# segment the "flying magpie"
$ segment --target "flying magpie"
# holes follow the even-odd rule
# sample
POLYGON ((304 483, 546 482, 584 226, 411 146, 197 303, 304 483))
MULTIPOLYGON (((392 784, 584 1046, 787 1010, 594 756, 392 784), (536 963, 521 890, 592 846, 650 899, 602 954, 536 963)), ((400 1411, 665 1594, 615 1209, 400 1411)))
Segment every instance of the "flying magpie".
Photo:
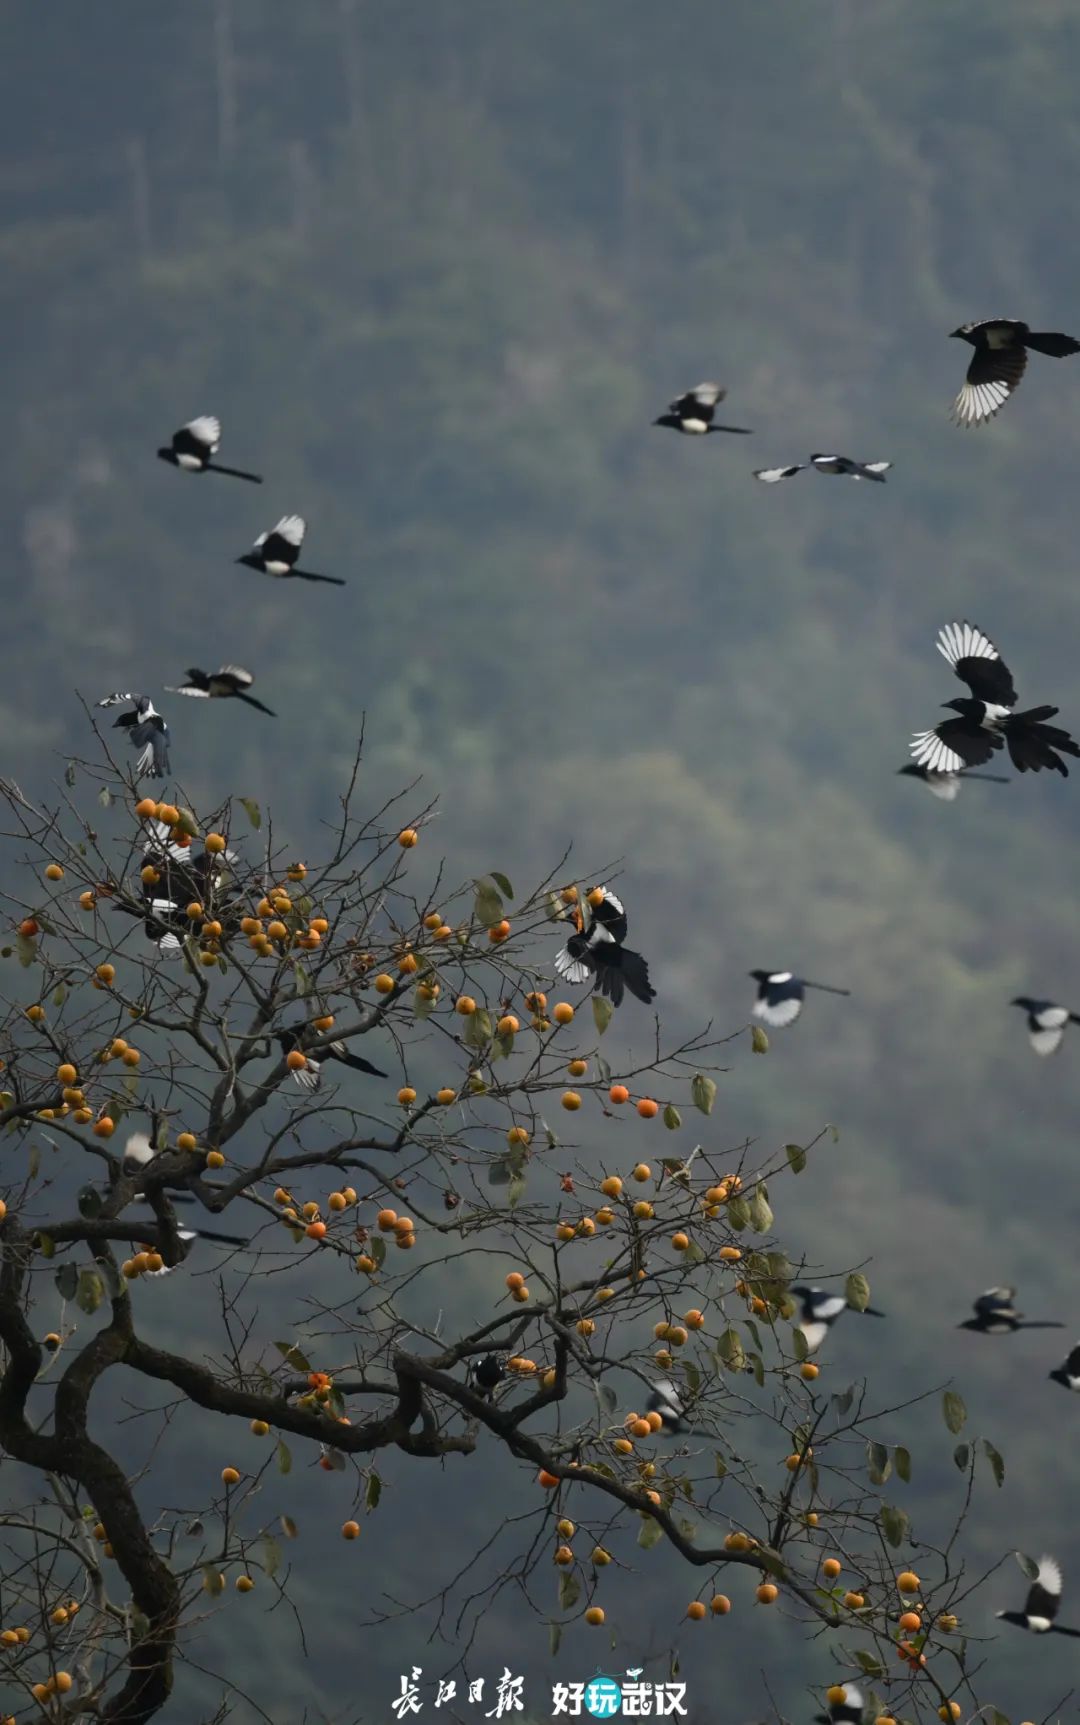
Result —
POLYGON ((667 412, 653 421, 654 425, 676 430, 684 434, 705 435, 715 431, 739 434, 751 434, 750 429, 713 423, 716 406, 726 397, 727 390, 715 382, 703 382, 673 400, 667 412))
POLYGON ((346 582, 341 578, 314 573, 297 567, 306 532, 306 521, 297 515, 282 517, 274 528, 259 535, 251 551, 237 558, 238 563, 280 579, 294 578, 344 586, 346 582))
POLYGON ((505 1362, 502 1356, 492 1353, 484 1355, 470 1367, 470 1376, 473 1386, 489 1399, 493 1398, 494 1391, 505 1376, 505 1362))
POLYGON ((1054 357, 1064 357, 1080 351, 1080 341, 1061 333, 1033 332, 1024 321, 1010 319, 989 319, 965 324, 951 332, 951 337, 965 340, 975 350, 967 371, 965 383, 952 407, 951 416, 958 426, 969 427, 984 423, 996 414, 1019 384, 1025 372, 1028 349, 1054 357))
POLYGON ((987 782, 1008 783, 1008 779, 1002 776, 984 774, 963 769, 958 772, 933 771, 926 767, 910 763, 897 770, 900 776, 911 776, 921 781, 935 798, 952 803, 959 793, 961 779, 980 779, 987 782))
POLYGON ((221 435, 221 423, 214 415, 196 417, 173 433, 169 446, 157 449, 158 458, 186 472, 213 472, 259 484, 263 483, 261 477, 249 472, 214 463, 212 459, 219 447, 221 435))
POLYGON ((791 477, 804 470, 807 464, 791 464, 791 465, 767 469, 753 470, 753 477, 766 484, 774 484, 791 477))
POLYGON ((815 1715, 815 1725, 861 1725, 865 1707, 865 1703, 862 1691, 853 1683, 845 1679, 840 1687, 844 1689, 844 1700, 840 1702, 828 1702, 828 1714, 815 1715))
POLYGON ((328 1060, 335 1060, 355 1070, 371 1075, 386 1078, 387 1074, 359 1056, 350 1052, 344 1041, 337 1040, 320 1048, 308 1049, 303 1047, 304 1025, 293 1029, 287 1029, 278 1033, 277 1040, 285 1054, 298 1049, 307 1056, 307 1066, 297 1068, 292 1072, 296 1082, 305 1090, 311 1092, 318 1088, 321 1081, 321 1068, 328 1060))
POLYGON ((1023 1319, 1023 1314, 1016 1311, 1013 1304, 1016 1291, 1015 1287, 996 1287, 988 1290, 979 1296, 974 1303, 975 1317, 967 1320, 958 1327, 979 1333, 993 1335, 1012 1333, 1020 1329, 1037 1328, 1057 1328, 1064 1327, 1062 1323, 1055 1321, 1028 1322, 1023 1319))
POLYGON ((805 989, 809 988, 845 996, 851 995, 849 990, 821 984, 797 977, 788 971, 772 972, 755 968, 748 975, 759 983, 751 1015, 773 1028, 787 1027, 795 1022, 802 1010, 805 989))
POLYGON ((132 711, 120 715, 114 722, 114 727, 127 729, 129 742, 140 752, 136 767, 136 776, 145 774, 152 778, 165 778, 170 772, 168 727, 163 716, 157 713, 149 697, 133 692, 114 692, 96 703, 99 708, 106 708, 126 702, 133 703, 132 711))
POLYGON ((254 679, 251 673, 237 666, 225 666, 214 672, 206 672, 197 668, 189 668, 185 674, 188 680, 186 684, 175 688, 167 687, 166 692, 197 698, 237 698, 251 705, 269 716, 276 716, 273 711, 248 693, 254 679))
POLYGON ((683 1418, 684 1404, 674 1384, 670 1380, 662 1379, 655 1382, 646 1402, 646 1412, 657 1412, 661 1418, 663 1430, 673 1436, 686 1429, 683 1418))
POLYGON ((196 1240, 202 1240, 238 1248, 246 1247, 249 1243, 247 1239, 212 1230, 180 1228, 176 1230, 176 1236, 181 1248, 181 1255, 176 1264, 164 1264, 159 1270, 149 1270, 143 1273, 149 1278, 160 1278, 170 1274, 184 1262, 190 1253, 196 1240))
POLYGON ((1071 1023, 1080 1023, 1080 1016, 1047 1000, 1038 1000, 1027 997, 1015 997, 1010 1004, 1026 1010, 1029 1039, 1034 1052, 1044 1057, 1054 1053, 1062 1042, 1066 1024, 1071 1023))
POLYGON ((1039 1561, 1037 1579, 1031 1584, 1023 1611, 999 1611, 995 1614, 999 1619, 1036 1633, 1056 1632, 1080 1638, 1080 1630, 1060 1626, 1054 1622, 1062 1591, 1062 1576, 1060 1567, 1055 1558, 1045 1555, 1039 1561))
POLYGON ((596 990, 609 998, 616 1008, 622 1003, 626 988, 646 1005, 655 998, 645 957, 623 945, 629 925, 622 903, 610 889, 604 888, 602 900, 592 908, 587 928, 580 910, 575 905, 573 913, 576 929, 554 960, 556 972, 569 983, 582 983, 594 976, 596 990))
POLYGON ((1071 1391, 1080 1393, 1080 1343, 1077 1343, 1071 1350, 1063 1364, 1049 1373, 1049 1377, 1071 1391))
POLYGON ((894 465, 889 461, 860 462, 844 456, 828 453, 813 453, 810 457, 810 463, 817 472, 821 474, 852 477, 857 480, 865 479, 885 484, 884 474, 894 465))
POLYGON ((1057 751, 1080 758, 1080 748, 1065 730, 1046 724, 1060 709, 1047 705, 1015 713, 1017 697, 1011 674, 993 644, 979 629, 966 621, 947 624, 940 632, 937 645, 959 679, 967 684, 972 696, 942 703, 959 715, 913 737, 911 751, 917 764, 936 772, 956 772, 966 766, 982 765, 1006 744, 1012 761, 1019 772, 1053 769, 1068 777, 1068 769, 1057 751))
MULTIPOLYGON (((834 1294, 822 1289, 803 1286, 794 1286, 788 1291, 800 1300, 800 1315, 794 1326, 804 1337, 808 1353, 813 1353, 822 1345, 831 1327, 849 1307, 844 1294, 834 1294)), ((866 1306, 863 1315, 886 1316, 880 1310, 866 1306)))

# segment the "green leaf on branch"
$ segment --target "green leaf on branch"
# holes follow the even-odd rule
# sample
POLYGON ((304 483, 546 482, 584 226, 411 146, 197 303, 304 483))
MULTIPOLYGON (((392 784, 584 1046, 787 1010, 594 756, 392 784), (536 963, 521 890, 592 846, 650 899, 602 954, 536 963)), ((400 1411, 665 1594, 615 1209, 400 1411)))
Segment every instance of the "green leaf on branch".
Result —
POLYGON ((276 1457, 279 1471, 283 1476, 290 1473, 292 1465, 292 1458, 290 1450, 283 1440, 279 1439, 276 1451, 276 1457))
POLYGON ((652 1549, 664 1539, 664 1531, 657 1521, 650 1516, 643 1519, 637 1539, 638 1546, 644 1550, 652 1549))
POLYGON ((717 1094, 717 1086, 714 1080, 707 1076, 699 1073, 695 1075, 692 1081, 691 1094, 693 1105, 706 1116, 711 1114, 717 1094))
POLYGON ((1017 1550, 1013 1553, 1023 1573, 1030 1582, 1038 1579, 1039 1571, 1039 1565, 1024 1553, 1017 1550))
POLYGON ((717 1354, 722 1364, 730 1370, 737 1371, 744 1369, 746 1361, 745 1351, 740 1337, 735 1329, 730 1326, 721 1333, 717 1343, 717 1354))
POLYGON ((562 1638, 562 1625, 556 1621, 552 1621, 549 1625, 549 1656, 554 1657, 559 1652, 562 1638))
POLYGON ((984 1438, 982 1442, 983 1451, 989 1462, 996 1484, 999 1488, 1003 1485, 1005 1476, 1005 1464, 1002 1456, 990 1442, 984 1438))
POLYGON ((244 809, 253 828, 259 830, 262 823, 261 811, 258 802, 250 798, 242 797, 238 799, 240 806, 244 809))
POLYGON ((748 1225, 751 1219, 749 1206, 743 1198, 735 1197, 726 1201, 725 1208, 727 1219, 730 1226, 736 1232, 740 1231, 748 1225))
POLYGON ((492 1038, 493 1030, 492 1018, 488 1009, 479 1009, 467 1016, 463 1040, 466 1046, 477 1050, 486 1048, 492 1038))
POLYGON ((611 1002, 604 997, 594 993, 592 997, 592 1010, 595 1024, 598 1035, 603 1035, 611 1022, 613 1010, 611 1002))
POLYGON ((969 1445, 965 1443, 961 1443, 954 1449, 953 1459, 956 1466, 960 1471, 966 1471, 969 1464, 971 1454, 969 1445))
POLYGON ((85 1268, 79 1271, 75 1299, 79 1307, 85 1314, 90 1315, 97 1311, 105 1296, 104 1284, 101 1276, 96 1270, 85 1268))
POLYGON ((910 1526, 909 1516, 903 1510, 888 1504, 882 1504, 879 1514, 879 1521, 885 1538, 892 1547, 898 1547, 907 1539, 910 1526))
POLYGON ((766 1188, 760 1184, 754 1190, 749 1203, 749 1220, 754 1233, 765 1233, 772 1229, 774 1214, 767 1198, 766 1188))
POLYGON ((293 1343, 279 1340, 273 1343, 287 1364, 299 1372, 309 1373, 312 1369, 310 1362, 301 1350, 293 1343))
POLYGON ((508 1193, 508 1203, 511 1210, 516 1206, 524 1195, 526 1190, 526 1180, 523 1174, 517 1172, 509 1182, 508 1193))
POLYGON ((79 1271, 76 1264, 66 1263, 55 1274, 55 1284, 63 1300, 70 1301, 75 1297, 78 1288, 79 1278, 79 1271))
POLYGON ((870 1289, 867 1278, 859 1272, 853 1272, 847 1277, 845 1287, 845 1296, 848 1306, 857 1312, 864 1313, 869 1305, 870 1289))
POLYGON ((766 1054, 769 1050, 769 1039, 763 1028, 754 1024, 751 1028, 751 1044, 752 1052, 756 1054, 766 1054))
POLYGON ((369 1511, 373 1511, 378 1507, 382 1493, 382 1481, 377 1472, 372 1471, 368 1479, 365 1500, 366 1506, 369 1511))
POLYGON ((797 1175, 803 1171, 807 1164, 807 1152, 800 1146, 793 1143, 788 1143, 784 1147, 788 1163, 793 1173, 797 1175))
POLYGON ((681 1114, 673 1104, 667 1103, 663 1111, 663 1124, 669 1130, 678 1130, 682 1124, 681 1114))
POLYGON ((475 920, 486 927, 492 927, 504 920, 504 907, 503 900, 492 878, 482 877, 474 880, 475 895, 473 912, 475 920))
POLYGON ((559 1580, 558 1601, 561 1610, 569 1610, 575 1605, 580 1597, 581 1589, 578 1579, 572 1571, 562 1573, 559 1580))
POLYGON ((958 1434, 965 1424, 967 1417, 966 1407, 961 1397, 955 1391, 947 1390, 943 1393, 942 1409, 944 1421, 949 1432, 954 1435, 958 1434))
POLYGON ((491 877, 500 891, 504 894, 505 898, 512 901, 514 897, 514 892, 508 877, 500 871, 492 870, 491 877))
POLYGON ((864 1650, 856 1650, 855 1655, 856 1660, 864 1674, 870 1677, 883 1678, 886 1674, 885 1668, 875 1656, 864 1650))
POLYGON ((267 1577, 272 1580, 280 1570, 282 1559, 281 1547, 275 1538, 268 1532, 264 1532, 260 1541, 262 1553, 262 1566, 267 1577))
POLYGON ((886 1446, 876 1441, 870 1441, 867 1446, 868 1473, 872 1484, 883 1487, 892 1471, 892 1462, 886 1446))
POLYGON ((898 1477, 905 1483, 909 1483, 911 1478, 911 1456, 907 1448, 902 1446, 896 1446, 894 1450, 894 1462, 898 1477))

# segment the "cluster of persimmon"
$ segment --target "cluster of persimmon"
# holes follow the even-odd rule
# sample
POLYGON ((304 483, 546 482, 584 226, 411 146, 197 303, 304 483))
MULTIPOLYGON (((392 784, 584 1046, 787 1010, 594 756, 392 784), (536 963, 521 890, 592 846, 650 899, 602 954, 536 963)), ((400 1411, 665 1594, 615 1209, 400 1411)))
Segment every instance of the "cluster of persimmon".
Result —
MULTIPOLYGON (((279 1186, 274 1193, 275 1202, 281 1207, 281 1219, 297 1240, 305 1237, 317 1241, 325 1239, 329 1231, 329 1224, 321 1217, 319 1204, 313 1199, 299 1205, 287 1189, 279 1186)), ((381 1208, 376 1214, 375 1225, 379 1233, 390 1237, 399 1249, 410 1249, 416 1244, 416 1223, 411 1217, 399 1214, 391 1208, 381 1208)), ((358 1204, 358 1193, 351 1185, 329 1193, 327 1208, 333 1218, 358 1204)), ((355 1259, 358 1272, 373 1275, 379 1263, 370 1252, 363 1252, 355 1259)), ((358 1238, 367 1239, 367 1230, 357 1227, 358 1238)))
POLYGON ((121 1264, 121 1275, 128 1280, 135 1280, 147 1273, 156 1273, 161 1271, 164 1265, 163 1256, 157 1251, 148 1247, 142 1249, 121 1264))

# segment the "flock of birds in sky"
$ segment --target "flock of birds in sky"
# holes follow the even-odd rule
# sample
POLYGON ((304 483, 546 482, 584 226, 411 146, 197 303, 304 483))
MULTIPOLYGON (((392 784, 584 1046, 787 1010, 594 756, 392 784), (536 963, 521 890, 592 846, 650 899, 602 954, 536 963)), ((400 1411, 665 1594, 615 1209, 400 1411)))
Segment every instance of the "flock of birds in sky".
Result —
MULTIPOLYGON (((1069 776, 1064 757, 1080 758, 1080 747, 1067 731, 1050 723, 1059 709, 1041 704, 1020 710, 1011 673, 991 640, 976 625, 961 620, 942 627, 936 646, 969 694, 942 704, 954 715, 915 735, 911 745, 912 763, 900 769, 942 800, 954 801, 963 777, 1008 781, 974 771, 1005 750, 1019 774, 1051 770, 1069 776)), ((647 1006, 655 997, 646 959, 625 944, 629 924, 623 904, 609 886, 588 894, 588 921, 577 904, 565 909, 574 929, 553 960, 556 973, 570 985, 590 983, 617 1008, 628 992, 647 1006)), ((1056 358, 1080 352, 1080 342, 1063 334, 1035 332, 1018 320, 992 319, 964 325, 951 333, 975 350, 951 415, 960 426, 977 426, 994 417, 1023 378, 1029 350, 1056 358)), ((143 855, 164 871, 163 884, 143 888, 142 910, 146 931, 164 958, 179 958, 187 928, 184 906, 221 886, 230 857, 199 857, 173 843, 168 828, 155 828, 143 855)), ((162 779, 170 773, 170 728, 147 694, 117 692, 103 697, 98 707, 128 706, 115 722, 138 753, 136 774, 162 779)), ((273 579, 344 585, 343 579, 301 567, 307 524, 293 513, 262 534, 237 562, 273 579)), ((261 475, 217 462, 222 429, 216 416, 202 415, 180 428, 157 453, 161 460, 187 473, 213 473, 260 485, 261 475)), ((803 1009, 807 989, 845 996, 850 991, 778 970, 754 969, 753 1017, 774 1030, 792 1027, 803 1009)), ((684 435, 749 434, 748 428, 717 423, 715 412, 727 393, 718 383, 705 382, 677 397, 653 423, 684 435)), ((1043 1557, 1022 1611, 998 1612, 1000 1618, 1030 1631, 1080 1634, 1055 1622, 1063 1582, 1055 1559, 1043 1557)), ((337 1041, 308 1049, 302 1024, 276 1034, 283 1053, 298 1049, 307 1057, 293 1077, 308 1092, 318 1088, 324 1063, 334 1061, 377 1078, 388 1075, 337 1041)), ((882 484, 893 463, 817 451, 805 462, 755 470, 754 477, 766 484, 779 483, 810 467, 820 474, 882 484)), ((213 671, 189 668, 185 682, 166 691, 190 698, 238 700, 273 718, 274 712, 251 694, 252 674, 236 665, 213 671)), ((799 1285, 790 1291, 799 1302, 796 1324, 808 1353, 816 1352, 848 1305, 844 1295, 799 1285)), ((980 1294, 963 1329, 991 1336, 1062 1325, 1027 1321, 1014 1307, 1015 1289, 1001 1286, 980 1294)), ((1012 1003, 1025 1011, 1031 1046, 1042 1057, 1057 1051, 1069 1023, 1080 1023, 1080 1015, 1047 1000, 1022 996, 1012 1003)), ((686 1429, 686 1406, 675 1384, 665 1379, 653 1385, 648 1404, 672 1435, 686 1429)), ((849 1682, 843 1702, 832 1704, 824 1725, 860 1725, 864 1708, 862 1693, 849 1682)), ((505 1375, 503 1358, 488 1353, 473 1364, 470 1380, 484 1393, 492 1396, 505 1375)), ((123 1172, 138 1175, 156 1152, 149 1135, 134 1133, 124 1149, 123 1172)), ((1049 1376, 1068 1390, 1080 1393, 1080 1342, 1049 1376)), ((179 1231, 184 1250, 198 1237, 242 1247, 247 1242, 203 1230, 179 1231)), ((223 921, 244 914, 240 901, 217 912, 223 921)))

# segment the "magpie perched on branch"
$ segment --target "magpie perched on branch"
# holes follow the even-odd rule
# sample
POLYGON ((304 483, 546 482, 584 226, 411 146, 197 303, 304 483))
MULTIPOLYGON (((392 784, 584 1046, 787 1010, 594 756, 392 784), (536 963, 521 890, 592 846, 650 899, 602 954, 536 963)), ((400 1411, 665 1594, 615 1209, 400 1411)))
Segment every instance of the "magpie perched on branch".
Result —
POLYGON ((996 1287, 988 1290, 979 1296, 974 1303, 975 1317, 967 1320, 958 1326, 963 1329, 990 1335, 1012 1333, 1020 1329, 1065 1327, 1059 1321, 1024 1321, 1023 1314, 1016 1311, 1013 1304, 1016 1292, 1016 1287, 996 1287))
POLYGON ((293 1029, 287 1029, 278 1033, 277 1040, 284 1054, 297 1049, 307 1056, 307 1066, 294 1069, 293 1076, 300 1087, 309 1092, 317 1089, 321 1081, 321 1068, 328 1060, 335 1060, 355 1070, 374 1076, 385 1078, 387 1074, 361 1057, 349 1051, 344 1041, 336 1040, 320 1048, 308 1049, 303 1046, 304 1026, 293 1029))
POLYGON ((488 1352, 470 1366, 469 1375, 472 1385, 489 1400, 493 1399, 494 1392, 505 1376, 505 1361, 503 1356, 488 1352))
POLYGON ((220 445, 221 423, 214 415, 196 417, 173 433, 169 446, 157 449, 158 458, 186 472, 213 472, 259 484, 263 482, 261 477, 249 472, 214 463, 212 459, 220 445))
POLYGON ((214 672, 206 672, 197 668, 190 668, 186 671, 187 683, 179 687, 165 687, 167 692, 195 698, 238 698, 269 716, 277 716, 274 712, 247 692, 254 681, 253 674, 237 666, 225 666, 214 672))
POLYGON ((132 746, 140 751, 136 767, 137 777, 144 774, 152 778, 165 778, 170 772, 168 727, 163 716, 157 713, 149 697, 133 692, 114 692, 95 703, 101 709, 128 702, 133 703, 132 711, 121 715, 115 720, 113 728, 125 728, 132 746))
POLYGON ((715 382, 703 382, 673 400, 667 412, 653 421, 654 425, 676 430, 684 434, 705 435, 712 433, 752 434, 750 429, 713 423, 716 407, 726 396, 727 390, 715 382))
MULTIPOLYGON (((803 1335, 808 1353, 813 1353, 821 1346, 832 1326, 845 1311, 850 1310, 845 1294, 833 1294, 825 1290, 800 1285, 791 1287, 789 1292, 800 1300, 800 1315, 794 1326, 803 1335)), ((862 1313, 880 1318, 886 1316, 881 1310, 867 1306, 862 1313)))
POLYGON ((680 1433, 687 1428, 683 1419, 684 1405, 675 1385, 669 1380, 662 1379, 655 1382, 646 1402, 646 1411, 659 1413, 663 1430, 672 1435, 680 1433))
POLYGON ((1062 1365, 1048 1373, 1049 1378, 1073 1392, 1080 1392, 1080 1342, 1071 1349, 1062 1365))
POLYGON ((646 1005, 656 997, 649 978, 647 962, 642 955, 624 946, 628 923, 622 903, 610 889, 600 888, 588 895, 590 917, 587 927, 580 910, 575 904, 572 914, 576 929, 554 960, 556 972, 570 984, 582 983, 594 976, 596 992, 609 998, 615 1008, 622 1003, 626 988, 646 1005), (602 894, 597 903, 592 903, 597 893, 602 894))
POLYGON ((1061 753, 1080 758, 1080 748, 1067 731, 1044 722, 1058 714, 1059 708, 1046 705, 1015 713, 1017 697, 1011 674, 995 647, 980 629, 966 621, 949 623, 939 633, 937 648, 971 692, 970 698, 958 698, 942 704, 959 715, 913 737, 911 751, 917 764, 936 772, 952 772, 985 763, 1005 745, 1018 772, 1052 769, 1069 776, 1061 753))
POLYGON ((862 1692, 854 1683, 845 1679, 840 1686, 844 1691, 844 1700, 840 1702, 828 1702, 828 1714, 815 1715, 815 1725, 861 1725, 865 1708, 865 1700, 862 1692))
POLYGON ((1010 319, 990 319, 964 324, 950 333, 951 337, 964 340, 975 350, 967 371, 965 383, 952 407, 951 418, 962 428, 984 423, 994 417, 1020 383, 1026 368, 1028 350, 1059 358, 1080 352, 1080 341, 1061 333, 1033 332, 1024 321, 1010 319))
POLYGON ((962 769, 958 772, 931 771, 928 767, 910 763, 897 770, 899 776, 911 776, 922 782, 934 797, 950 803, 956 800, 962 779, 975 779, 1002 784, 1010 782, 1005 776, 990 775, 962 769))
POLYGON ((773 1028, 782 1028, 792 1025, 803 1010, 804 992, 807 988, 850 997, 850 990, 824 985, 794 976, 790 971, 771 972, 756 968, 747 974, 759 984, 751 1011, 753 1016, 773 1028))
POLYGON ((1039 1000, 1028 997, 1015 997, 1009 1004, 1022 1008, 1027 1014, 1027 1026, 1032 1049, 1040 1056, 1049 1056, 1057 1050, 1063 1039, 1066 1025, 1071 1022, 1080 1024, 1080 1016, 1067 1009, 1047 1000, 1039 1000))
POLYGON ((297 565, 306 533, 306 521, 297 515, 281 517, 274 528, 259 535, 251 551, 237 558, 238 563, 280 579, 292 578, 337 585, 346 585, 344 579, 300 569, 297 565))
POLYGON ((810 462, 816 472, 821 474, 852 477, 857 480, 865 479, 885 484, 884 474, 894 465, 891 461, 860 462, 841 455, 826 453, 813 453, 810 457, 810 462))
POLYGON ((1031 1585, 1022 1611, 997 1611, 996 1616, 1002 1620, 1035 1633, 1055 1632, 1080 1639, 1080 1630, 1061 1626, 1054 1621, 1059 1607, 1063 1584, 1060 1566, 1053 1557, 1045 1555, 1039 1559, 1037 1579, 1031 1585))

